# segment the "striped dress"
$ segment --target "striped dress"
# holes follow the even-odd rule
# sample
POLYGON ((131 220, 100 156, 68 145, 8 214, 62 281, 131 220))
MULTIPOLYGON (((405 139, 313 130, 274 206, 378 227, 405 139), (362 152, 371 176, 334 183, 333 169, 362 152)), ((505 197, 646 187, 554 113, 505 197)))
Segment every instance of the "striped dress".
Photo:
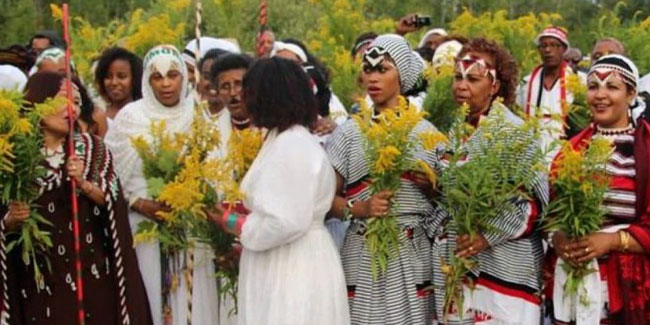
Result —
MULTIPOLYGON (((533 200, 519 199, 514 210, 503 212, 501 216, 495 219, 493 224, 499 231, 483 234, 490 246, 477 255, 478 266, 467 274, 468 278, 472 279, 475 286, 472 291, 465 291, 465 303, 471 312, 463 312, 463 318, 453 310, 447 318, 448 324, 538 324, 541 317, 540 298, 543 251, 541 237, 538 225, 538 217, 542 207, 548 202, 548 188, 546 175, 540 174, 535 178, 533 200)), ((442 261, 449 261, 451 255, 455 254, 457 231, 448 212, 441 205, 434 210, 434 216, 426 228, 434 238, 432 262, 434 266, 435 314, 438 320, 442 322, 444 315, 443 309, 445 292, 445 275, 442 271, 442 261)), ((473 136, 469 138, 463 148, 467 153, 467 161, 479 154, 479 149, 486 139, 480 125, 473 136)), ((492 107, 486 119, 505 117, 516 126, 524 122, 502 105, 492 107)), ((517 158, 532 161, 537 148, 531 145, 526 156, 517 158)), ((446 162, 442 159, 440 168, 445 168, 446 162)), ((512 158, 504 158, 505 165, 512 158)), ((516 139, 503 139, 507 142, 516 139)))
MULTIPOLYGON (((364 234, 366 228, 364 219, 353 219, 347 231, 341 251, 343 266, 346 279, 352 324, 374 324, 378 325, 391 324, 432 324, 433 319, 432 312, 433 301, 430 289, 432 277, 431 258, 431 244, 423 228, 424 221, 431 214, 433 207, 430 202, 407 176, 403 176, 401 185, 394 198, 394 208, 401 231, 399 237, 399 253, 388 264, 386 273, 375 281, 371 269, 371 259, 368 253, 364 234)), ((339 127, 331 137, 326 145, 326 150, 334 169, 344 178, 345 198, 355 200, 368 200, 371 196, 368 184, 369 165, 364 155, 363 137, 358 126, 354 120, 348 120, 345 124, 339 127)), ((422 120, 416 125, 411 135, 414 141, 419 133, 436 129, 429 121, 422 120)), ((424 160, 433 165, 432 155, 427 155, 419 145, 414 150, 414 158, 424 160)))

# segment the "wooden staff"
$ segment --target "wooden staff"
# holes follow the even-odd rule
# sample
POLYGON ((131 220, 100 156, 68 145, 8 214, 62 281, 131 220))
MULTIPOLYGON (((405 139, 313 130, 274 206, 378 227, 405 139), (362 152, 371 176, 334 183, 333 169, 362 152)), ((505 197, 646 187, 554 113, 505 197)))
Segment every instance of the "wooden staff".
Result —
MULTIPOLYGON (((82 273, 82 266, 80 254, 81 247, 80 232, 80 228, 78 214, 78 202, 76 193, 77 185, 75 179, 71 177, 70 181, 71 189, 71 203, 74 241, 74 264, 76 276, 75 279, 77 298, 78 320, 80 325, 85 325, 85 316, 82 273)), ((63 27, 64 39, 66 43, 65 58, 67 109, 69 118, 68 151, 68 157, 75 155, 74 136, 74 124, 75 118, 71 118, 77 114, 73 109, 72 104, 73 100, 72 95, 72 83, 71 60, 70 49, 71 45, 69 33, 69 12, 68 3, 62 4, 63 14, 63 27)))

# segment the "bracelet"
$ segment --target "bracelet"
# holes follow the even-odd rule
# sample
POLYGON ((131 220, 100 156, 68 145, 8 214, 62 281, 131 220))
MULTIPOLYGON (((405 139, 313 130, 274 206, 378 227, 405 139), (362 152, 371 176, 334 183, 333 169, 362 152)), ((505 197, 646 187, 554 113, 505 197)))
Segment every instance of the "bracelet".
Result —
POLYGON ((623 252, 627 252, 629 248, 630 242, 630 235, 627 231, 621 230, 619 231, 618 231, 620 242, 619 251, 623 252))

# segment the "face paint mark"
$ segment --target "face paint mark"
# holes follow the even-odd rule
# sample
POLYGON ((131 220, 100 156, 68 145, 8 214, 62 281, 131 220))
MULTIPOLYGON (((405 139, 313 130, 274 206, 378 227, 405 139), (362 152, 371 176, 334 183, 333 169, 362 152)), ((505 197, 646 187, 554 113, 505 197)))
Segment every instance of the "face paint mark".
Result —
POLYGON ((490 68, 484 59, 473 56, 468 54, 458 62, 457 67, 463 79, 467 79, 467 78, 472 71, 476 71, 479 75, 484 76, 492 75, 492 83, 494 84, 496 81, 496 73, 495 69, 490 68))
POLYGON ((385 59, 385 54, 387 54, 387 50, 377 46, 367 49, 364 55, 364 63, 368 63, 371 67, 376 67, 380 65, 385 59))
POLYGON ((618 74, 615 70, 611 70, 600 69, 593 71, 593 73, 589 76, 589 80, 592 81, 596 82, 599 86, 600 87, 606 87, 607 83, 610 79, 615 77, 619 75, 618 74))

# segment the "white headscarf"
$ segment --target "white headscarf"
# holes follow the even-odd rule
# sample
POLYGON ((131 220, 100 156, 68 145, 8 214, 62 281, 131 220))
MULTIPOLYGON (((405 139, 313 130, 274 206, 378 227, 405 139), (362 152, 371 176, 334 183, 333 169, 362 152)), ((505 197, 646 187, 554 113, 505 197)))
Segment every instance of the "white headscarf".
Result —
MULTIPOLYGON (((213 49, 220 49, 225 51, 239 54, 241 51, 238 45, 228 40, 224 39, 209 37, 202 37, 199 39, 200 43, 200 56, 201 58, 209 51, 213 49)), ((191 65, 196 66, 197 58, 196 59, 197 40, 193 39, 188 43, 183 51, 182 56, 183 60, 187 63, 191 65)))
POLYGON ((440 44, 437 48, 433 56, 432 61, 432 66, 437 67, 443 65, 454 65, 454 60, 464 45, 456 40, 450 40, 440 44))
POLYGON ((5 90, 15 90, 22 91, 27 81, 27 77, 25 75, 21 70, 14 66, 10 65, 0 65, 0 89, 5 90))
POLYGON ((440 28, 435 28, 427 31, 422 37, 418 45, 418 49, 419 48, 423 47, 426 43, 427 38, 432 35, 434 35, 447 36, 447 32, 444 29, 440 28))
POLYGON ((166 124, 166 130, 170 133, 182 133, 188 131, 193 120, 194 112, 194 104, 192 99, 188 94, 188 73, 184 61, 176 48, 170 45, 163 45, 152 48, 146 55, 143 64, 143 75, 142 82, 143 98, 129 104, 122 108, 115 118, 105 137, 105 142, 113 153, 115 169, 124 186, 125 194, 131 197, 146 197, 146 187, 128 188, 130 177, 142 174, 142 162, 131 144, 131 138, 143 135, 147 140, 151 140, 150 128, 152 123, 164 120, 166 124), (166 75, 169 70, 178 70, 182 76, 182 87, 179 103, 172 107, 165 106, 157 100, 149 81, 152 74, 156 72, 166 75))

